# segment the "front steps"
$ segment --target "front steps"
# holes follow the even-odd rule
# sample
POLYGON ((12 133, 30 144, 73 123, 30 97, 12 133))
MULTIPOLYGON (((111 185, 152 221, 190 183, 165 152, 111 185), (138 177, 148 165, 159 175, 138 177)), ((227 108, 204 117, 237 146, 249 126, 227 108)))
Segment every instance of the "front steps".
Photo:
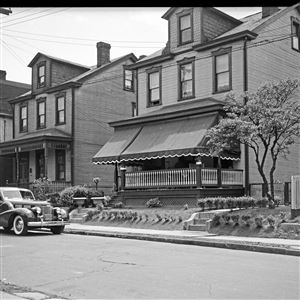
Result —
POLYGON ((69 221, 72 223, 79 223, 81 224, 87 221, 88 217, 88 212, 96 210, 96 208, 79 208, 72 210, 70 214, 69 215, 69 221))

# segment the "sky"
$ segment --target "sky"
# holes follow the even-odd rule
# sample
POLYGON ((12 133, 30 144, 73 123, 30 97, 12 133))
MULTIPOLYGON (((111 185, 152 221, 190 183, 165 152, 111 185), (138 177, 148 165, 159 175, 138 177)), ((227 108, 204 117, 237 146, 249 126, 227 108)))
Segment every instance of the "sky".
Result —
MULTIPOLYGON (((102 41, 111 44, 110 57, 113 59, 133 52, 138 57, 142 55, 148 55, 164 47, 168 37, 168 22, 160 17, 170 8, 167 7, 60 7, 11 7, 12 13, 8 15, 0 14, 0 69, 7 71, 6 80, 31 84, 31 69, 28 65, 35 55, 39 52, 88 66, 95 66, 97 57, 96 50, 96 43, 102 41)), ((261 7, 215 7, 218 9, 238 19, 261 11, 261 7)))

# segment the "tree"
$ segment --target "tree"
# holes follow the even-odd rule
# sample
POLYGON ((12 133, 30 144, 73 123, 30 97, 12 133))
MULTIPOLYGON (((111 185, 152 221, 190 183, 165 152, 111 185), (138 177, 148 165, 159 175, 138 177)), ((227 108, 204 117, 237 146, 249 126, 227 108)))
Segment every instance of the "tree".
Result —
POLYGON ((230 93, 226 96, 224 109, 226 113, 226 117, 221 119, 219 123, 208 131, 207 135, 209 138, 208 145, 212 154, 218 154, 223 151, 235 147, 237 142, 247 145, 254 152, 256 165, 266 188, 267 195, 269 202, 269 207, 272 207, 274 203, 274 175, 279 154, 284 157, 289 153, 289 147, 295 143, 297 137, 300 137, 300 103, 299 94, 296 98, 296 91, 300 84, 299 80, 294 80, 289 79, 276 82, 268 82, 258 88, 256 92, 252 93, 244 93, 237 98, 234 93, 230 93), (271 159, 271 166, 266 170, 266 161, 268 157, 271 159))

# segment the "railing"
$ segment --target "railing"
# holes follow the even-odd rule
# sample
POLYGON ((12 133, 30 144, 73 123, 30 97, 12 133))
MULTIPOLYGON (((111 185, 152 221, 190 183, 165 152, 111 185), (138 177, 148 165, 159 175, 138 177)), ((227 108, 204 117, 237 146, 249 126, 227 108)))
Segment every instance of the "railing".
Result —
MULTIPOLYGON (((188 169, 181 169, 159 170, 148 171, 128 172, 125 173, 125 188, 149 188, 172 187, 193 187, 197 186, 197 172, 195 168, 190 168, 188 169)), ((222 169, 221 172, 221 186, 239 185, 239 186, 243 185, 243 170, 236 170, 222 169)), ((205 168, 201 170, 201 186, 218 186, 218 170, 211 168, 205 168)))

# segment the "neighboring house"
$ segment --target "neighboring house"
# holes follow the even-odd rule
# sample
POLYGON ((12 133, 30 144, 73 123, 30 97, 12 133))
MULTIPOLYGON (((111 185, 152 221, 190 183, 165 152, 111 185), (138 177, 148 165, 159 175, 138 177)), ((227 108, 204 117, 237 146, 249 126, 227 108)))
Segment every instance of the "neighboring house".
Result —
POLYGON ((130 82, 132 71, 126 71, 126 66, 138 61, 133 53, 114 59, 110 61, 110 45, 101 41, 97 45, 97 65, 93 67, 88 67, 47 55, 39 52, 28 65, 32 70, 32 90, 11 100, 10 103, 13 107, 14 120, 13 139, 0 145, 0 153, 1 157, 14 156, 14 181, 10 184, 28 185, 38 178, 47 177, 52 183, 54 191, 69 185, 86 184, 93 184, 93 177, 100 177, 100 188, 111 191, 113 187, 113 176, 114 168, 105 166, 101 168, 91 165, 91 156, 111 137, 113 130, 108 126, 107 122, 132 116, 132 111, 136 98, 132 79, 130 82), (124 72, 127 76, 126 86, 124 79, 124 72))
MULTIPOLYGON (((6 71, 0 69, 0 145, 4 142, 8 141, 12 139, 13 129, 13 114, 11 106, 8 102, 8 100, 19 95, 24 93, 30 90, 31 86, 28 84, 12 81, 6 79, 6 71)), ((6 185, 6 181, 12 181, 12 165, 13 161, 11 156, 1 157, 0 155, 0 186, 6 185)))
MULTIPOLYGON (((224 114, 223 107, 226 94, 232 91, 238 95, 245 91, 254 91, 266 81, 299 78, 300 64, 300 10, 298 4, 290 7, 263 7, 261 12, 238 20, 214 8, 206 7, 178 7, 169 9, 162 17, 168 21, 168 40, 165 48, 141 59, 130 67, 137 74, 137 117, 110 123, 115 130, 114 137, 92 158, 95 164, 118 164, 121 178, 121 187, 118 196, 127 203, 143 205, 149 198, 158 196, 163 200, 174 204, 195 203, 196 198, 211 195, 241 195, 249 192, 249 183, 261 182, 253 156, 242 147, 235 149, 230 149, 219 157, 213 157, 209 155, 204 136, 208 128, 214 125, 224 114)), ((299 143, 293 147, 287 160, 279 159, 276 180, 289 181, 291 175, 300 174, 299 143)))

